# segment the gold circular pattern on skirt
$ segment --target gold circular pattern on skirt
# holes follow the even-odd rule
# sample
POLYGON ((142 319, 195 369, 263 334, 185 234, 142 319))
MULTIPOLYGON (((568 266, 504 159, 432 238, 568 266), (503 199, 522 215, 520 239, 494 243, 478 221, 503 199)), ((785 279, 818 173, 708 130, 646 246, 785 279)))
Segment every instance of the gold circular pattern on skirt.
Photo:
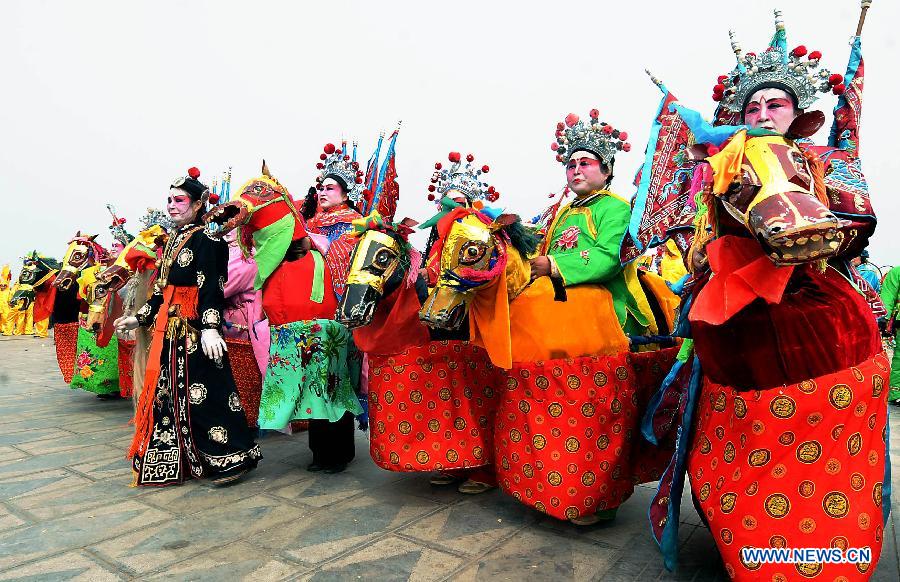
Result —
POLYGON ((412 426, 410 422, 406 421, 401 421, 398 426, 398 429, 400 433, 405 435, 410 433, 412 426))
POLYGON ((568 452, 573 453, 579 450, 580 446, 580 443, 578 439, 574 437, 569 437, 565 442, 565 447, 568 452))
POLYGON ((430 458, 427 452, 423 451, 419 451, 416 456, 416 460, 421 464, 426 464, 430 458))
POLYGON ((598 387, 602 387, 606 385, 608 381, 607 375, 603 371, 599 371, 594 374, 593 379, 594 384, 598 387))
POLYGON ((742 397, 736 397, 734 401, 734 411, 736 416, 741 419, 745 417, 747 412, 747 408, 746 403, 742 397))
POLYGON ((581 481, 584 486, 592 486, 596 482, 596 478, 595 474, 591 471, 587 471, 581 476, 581 481))
POLYGON ((567 519, 576 519, 579 515, 579 510, 573 506, 569 506, 565 511, 565 515, 567 519))
POLYGON ((440 424, 438 420, 436 419, 431 419, 428 423, 428 429, 432 432, 438 432, 440 429, 440 424))
POLYGON ((597 448, 600 450, 605 450, 609 446, 610 440, 607 435, 601 435, 597 440, 597 448))
POLYGON ((855 491, 860 491, 865 485, 865 480, 862 474, 858 473, 853 473, 850 477, 850 484, 851 488, 855 491))
POLYGON ((877 374, 873 376, 873 390, 872 395, 876 398, 880 397, 883 391, 884 385, 884 380, 881 376, 877 374))
POLYGON ((519 410, 523 413, 526 414, 530 411, 531 405, 525 400, 520 400, 518 406, 519 410))
POLYGON ((722 495, 720 499, 720 507, 722 512, 727 514, 734 510, 737 497, 735 493, 730 492, 722 495))
POLYGON ((698 496, 701 501, 705 502, 708 498, 711 490, 711 486, 709 482, 705 482, 701 487, 698 496))
POLYGON ((723 452, 723 457, 726 463, 730 463, 734 460, 735 456, 735 447, 733 443, 729 441, 726 445, 723 452))
POLYGON ((582 405, 581 410, 582 415, 589 418, 595 414, 596 410, 595 406, 589 402, 582 405))
POLYGON ((820 458, 822 451, 822 445, 817 441, 806 441, 799 445, 796 450, 796 457, 799 462, 806 464, 812 464, 820 458))
POLYGON ((511 376, 507 378, 507 389, 509 390, 513 390, 517 388, 519 383, 517 379, 511 376))
POLYGON ((816 522, 811 518, 807 517, 801 519, 798 525, 801 532, 806 534, 814 532, 816 528, 816 522))
POLYGON ((841 410, 847 408, 852 402, 852 391, 848 385, 844 384, 837 384, 829 390, 829 401, 836 409, 841 410))
POLYGON ((817 576, 822 571, 823 565, 820 563, 799 563, 795 564, 795 568, 800 575, 809 578, 813 578, 817 576))
POLYGON ((483 455, 483 451, 482 447, 474 447, 472 452, 475 459, 481 459, 483 455))
POLYGON ((862 444, 862 438, 861 434, 857 432, 850 436, 847 443, 848 452, 853 456, 854 456, 860 452, 862 444))
POLYGON ((399 464, 399 457, 398 453, 394 452, 391 452, 389 456, 390 462, 393 464, 399 464))
POLYGON ((446 458, 448 462, 454 463, 458 461, 459 457, 459 455, 457 451, 453 449, 449 449, 446 453, 446 458))
POLYGON ((708 437, 705 434, 700 436, 700 452, 703 454, 708 454, 711 450, 711 443, 708 437))
POLYGON ((438 394, 439 398, 443 401, 449 401, 451 397, 451 391, 447 388, 442 388, 439 392, 438 394))
POLYGON ((756 449, 750 452, 748 459, 749 464, 754 467, 761 467, 767 464, 771 458, 771 452, 767 449, 762 448, 760 449, 756 449))
POLYGON ((394 396, 392 392, 393 391, 386 391, 384 397, 385 402, 388 404, 392 404, 394 400, 394 396))
POLYGON ((845 494, 835 491, 825 495, 822 503, 825 513, 834 518, 841 518, 847 515, 849 511, 849 501, 845 494))
POLYGON ((542 390, 548 388, 549 384, 548 378, 542 375, 535 378, 535 386, 542 390))
POLYGON ((720 536, 723 542, 728 545, 732 544, 733 538, 733 534, 730 529, 724 528, 720 531, 720 536))
POLYGON ((798 387, 800 391, 804 393, 809 394, 813 393, 817 388, 817 383, 813 380, 804 380, 799 383, 798 387))
POLYGON ((558 378, 561 377, 563 372, 561 367, 559 366, 554 366, 552 370, 551 369, 551 373, 554 378, 558 378))
POLYGON ((569 375, 567 378, 567 385, 569 389, 579 389, 581 385, 581 381, 580 378, 574 375, 569 375))
POLYGON ((792 417, 796 410, 796 404, 790 397, 781 395, 773 399, 770 405, 770 412, 778 418, 784 419, 792 417))
POLYGON ((774 493, 765 498, 764 506, 767 513, 770 517, 777 518, 785 517, 790 511, 790 501, 786 495, 779 493, 774 493))
POLYGON ((618 366, 615 371, 616 378, 621 381, 627 380, 628 376, 628 372, 627 368, 623 366, 618 366))
POLYGON ((810 480, 803 480, 798 486, 798 492, 802 497, 809 498, 814 494, 815 490, 815 483, 810 480))
POLYGON ((761 566, 761 562, 751 561, 745 561, 743 557, 744 553, 743 551, 739 553, 739 559, 741 563, 746 569, 751 571, 759 569, 761 566))
POLYGON ((465 429, 467 425, 466 420, 461 417, 457 417, 454 421, 454 427, 456 430, 460 430, 460 431, 465 429))
POLYGON ((622 405, 620 400, 618 399, 613 399, 613 400, 610 406, 610 409, 613 414, 618 414, 622 409, 622 405))
POLYGON ((783 548, 787 547, 787 542, 786 538, 780 535, 773 535, 769 541, 770 547, 775 548, 783 548))
POLYGON ((881 507, 883 502, 883 486, 880 482, 875 484, 873 488, 873 502, 877 507, 881 507))
POLYGON ((724 391, 719 391, 715 396, 713 403, 713 407, 716 411, 720 412, 724 411, 727 405, 727 398, 724 391))
POLYGON ((556 402, 553 402, 548 407, 548 412, 552 417, 556 418, 562 415, 563 409, 562 405, 556 402))
POLYGON ((521 433, 519 430, 515 429, 511 429, 509 435, 510 433, 510 440, 514 442, 520 442, 522 437, 521 438, 521 433))
POLYGON ((410 393, 410 399, 412 402, 417 404, 422 402, 423 398, 423 396, 421 392, 417 390, 415 390, 410 393))
POLYGON ((758 492, 759 488, 759 481, 753 481, 746 487, 745 492, 748 496, 753 496, 758 492))
POLYGON ((533 468, 531 464, 524 464, 522 468, 523 474, 528 478, 532 478, 534 474, 534 472, 533 468))
POLYGON ((536 502, 534 506, 536 510, 546 513, 546 507, 544 503, 539 501, 537 502, 536 502))
POLYGON ((864 376, 861 370, 860 370, 856 367, 851 367, 851 370, 857 382, 861 382, 864 380, 864 376))
POLYGON ((562 482, 562 477, 560 473, 556 471, 551 471, 547 476, 547 480, 550 485, 555 486, 559 486, 562 482))
POLYGON ((779 435, 778 439, 779 443, 785 446, 790 446, 795 441, 795 437, 794 433, 790 431, 787 431, 779 435))
POLYGON ((536 434, 533 438, 532 445, 538 450, 542 450, 546 445, 546 438, 540 434, 536 434))

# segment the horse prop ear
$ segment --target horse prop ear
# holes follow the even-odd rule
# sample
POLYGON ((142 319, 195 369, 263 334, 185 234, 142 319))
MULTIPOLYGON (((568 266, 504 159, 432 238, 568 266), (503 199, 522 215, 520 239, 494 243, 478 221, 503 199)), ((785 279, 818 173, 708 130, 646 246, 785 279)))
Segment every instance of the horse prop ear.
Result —
POLYGON ((265 160, 263 158, 262 163, 262 167, 261 172, 263 176, 270 178, 272 178, 272 176, 268 167, 265 160))
POLYGON ((825 124, 825 116, 823 112, 819 111, 810 111, 801 114, 794 119, 787 131, 785 135, 790 139, 805 138, 813 135, 825 124))
POLYGON ((95 234, 88 237, 88 240, 92 242, 97 238, 98 234, 95 234))

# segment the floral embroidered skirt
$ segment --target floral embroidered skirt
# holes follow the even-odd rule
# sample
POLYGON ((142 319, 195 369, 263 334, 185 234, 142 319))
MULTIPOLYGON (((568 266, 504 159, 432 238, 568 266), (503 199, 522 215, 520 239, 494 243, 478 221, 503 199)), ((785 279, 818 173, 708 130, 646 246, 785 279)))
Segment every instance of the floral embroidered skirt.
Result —
POLYGON ((189 478, 214 477, 218 474, 255 467, 262 456, 248 426, 230 368, 227 353, 220 366, 203 354, 198 343, 188 337, 164 339, 160 359, 160 371, 152 411, 152 431, 147 449, 143 455, 134 456, 133 465, 137 484, 161 486, 178 484, 189 478))
POLYGON ((74 375, 71 382, 71 387, 98 394, 110 394, 119 393, 118 343, 116 337, 112 338, 107 346, 101 348, 97 344, 95 335, 79 326, 74 370, 74 375))
POLYGON ((61 373, 66 384, 71 384, 74 373, 75 362, 79 327, 79 323, 77 322, 60 323, 54 324, 54 341, 57 360, 61 373))
POLYGON ((516 363, 508 373, 507 385, 496 415, 495 446, 498 480, 503 490, 523 503, 559 519, 571 519, 620 506, 631 494, 637 482, 656 480, 668 464, 672 451, 657 451, 641 443, 640 426, 642 414, 651 395, 657 389, 674 359, 677 348, 653 352, 629 353, 530 363, 516 363))
POLYGON ((282 429, 294 420, 324 419, 333 422, 341 419, 347 411, 359 416, 363 411, 357 395, 361 365, 361 357, 352 340, 352 335, 346 327, 332 320, 319 319, 291 323, 270 327, 271 336, 270 355, 261 395, 258 422, 262 429, 282 429))
POLYGON ((891 371, 885 356, 881 354, 848 369, 791 385, 760 390, 740 391, 707 380, 702 389, 688 467, 693 494, 698 501, 732 580, 792 580, 812 578, 826 580, 867 580, 878 561, 883 541, 883 486, 885 475, 888 377, 891 371), (872 564, 765 564, 741 561, 740 549, 747 546, 765 548, 872 548, 872 564))
POLYGON ((463 341, 434 341, 393 356, 369 356, 369 379, 370 455, 377 465, 384 469, 395 471, 425 471, 480 467, 493 464, 493 428, 498 397, 505 382, 503 372, 492 365, 485 350, 463 341))

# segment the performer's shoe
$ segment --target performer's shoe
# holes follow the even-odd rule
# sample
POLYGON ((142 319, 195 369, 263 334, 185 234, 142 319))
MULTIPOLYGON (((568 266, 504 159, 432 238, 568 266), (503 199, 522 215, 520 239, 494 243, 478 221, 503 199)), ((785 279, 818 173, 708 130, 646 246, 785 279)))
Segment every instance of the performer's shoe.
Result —
POLYGON ((347 467, 347 463, 342 463, 340 464, 333 465, 324 468, 323 472, 327 474, 336 474, 345 471, 347 467))
POLYGON ((460 481, 462 478, 443 472, 439 472, 432 476, 430 480, 430 484, 436 486, 443 486, 452 485, 460 481))
POLYGON ((470 479, 468 479, 458 487, 458 491, 463 494, 474 495, 481 494, 497 487, 494 485, 470 479))
POLYGON ((244 468, 234 472, 227 472, 210 480, 211 484, 216 487, 221 487, 235 483, 244 477, 249 472, 250 468, 244 468))
POLYGON ((612 521, 615 519, 617 508, 612 509, 601 510, 589 515, 583 515, 569 520, 572 524, 580 526, 589 526, 601 523, 607 523, 612 521))
POLYGON ((320 464, 315 462, 311 462, 307 467, 307 471, 312 472, 318 472, 322 471, 326 469, 326 466, 320 464))

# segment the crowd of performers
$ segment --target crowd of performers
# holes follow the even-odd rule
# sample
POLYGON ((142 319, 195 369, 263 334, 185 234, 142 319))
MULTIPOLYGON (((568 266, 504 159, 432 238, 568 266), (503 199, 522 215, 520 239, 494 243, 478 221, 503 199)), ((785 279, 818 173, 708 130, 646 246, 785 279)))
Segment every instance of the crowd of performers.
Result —
POLYGON ((845 75, 824 70, 820 52, 789 47, 780 13, 776 12, 775 35, 765 51, 745 53, 732 36, 736 67, 714 84, 714 123, 683 105, 654 77, 663 94, 632 199, 611 190, 617 152, 629 150, 628 136, 592 110, 585 119, 571 113, 556 126, 552 150, 568 186, 545 212, 531 220, 497 209, 498 190, 486 180, 491 168, 455 151, 436 165, 427 195, 439 212, 423 222, 396 218, 395 132, 363 168, 346 144, 324 146, 307 197, 294 198, 266 166, 231 195, 230 182, 209 190, 195 167, 169 186, 165 213, 150 211, 136 237, 113 212, 114 251, 107 251, 91 236, 75 234, 61 263, 34 253, 8 301, 53 316, 60 369, 68 383, 101 395, 135 396, 135 434, 129 453, 136 485, 172 485, 193 477, 231 484, 261 462, 258 429, 290 431, 301 421, 309 428, 310 471, 341 472, 353 460, 355 427, 368 428, 371 459, 384 470, 429 473, 432 483, 475 495, 496 487, 534 509, 581 526, 612 520, 640 482, 660 482, 647 515, 668 568, 677 566, 679 513, 687 475, 694 504, 713 536, 732 579, 866 579, 878 563, 890 501, 887 402, 900 396, 876 321, 896 317, 900 271, 892 271, 883 283, 884 304, 856 267, 876 222, 858 155, 863 73, 859 23, 845 75), (745 548, 872 548, 866 563, 761 563, 740 553, 745 548), (826 117, 811 107, 821 92, 838 96, 827 146, 810 141, 826 117), (418 251, 408 240, 416 227, 430 232, 427 248, 418 251))

